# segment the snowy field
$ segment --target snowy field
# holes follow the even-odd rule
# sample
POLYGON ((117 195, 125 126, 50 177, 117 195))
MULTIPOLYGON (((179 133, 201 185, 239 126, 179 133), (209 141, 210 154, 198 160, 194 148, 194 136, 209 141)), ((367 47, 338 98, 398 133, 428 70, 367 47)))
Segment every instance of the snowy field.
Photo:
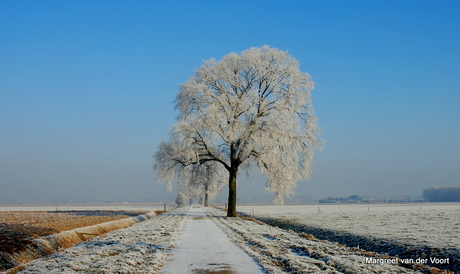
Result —
POLYGON ((460 244, 460 204, 383 204, 365 205, 361 204, 351 205, 324 205, 320 205, 250 206, 239 206, 237 210, 251 215, 253 210, 256 217, 281 218, 285 220, 308 225, 314 227, 362 235, 370 235, 374 237, 402 240, 406 242, 443 248, 458 248, 460 244))
POLYGON ((234 243, 239 246, 257 261, 269 273, 393 273, 440 273, 419 265, 416 269, 401 267, 399 259, 381 254, 367 252, 358 248, 350 248, 334 243, 321 241, 304 233, 298 233, 239 218, 224 218, 225 212, 214 209, 208 209, 209 214, 234 243))
MULTIPOLYGON (((340 242, 344 244, 353 246, 353 243, 370 250, 387 253, 394 255, 402 255, 406 254, 408 258, 417 258, 431 252, 441 258, 451 257, 450 264, 459 265, 460 229, 460 203, 443 203, 437 204, 423 203, 421 204, 337 204, 300 205, 270 206, 239 206, 236 211, 251 215, 273 224, 282 224, 282 227, 313 234, 317 237, 340 242)), ((442 267, 441 263, 433 266, 442 267)))

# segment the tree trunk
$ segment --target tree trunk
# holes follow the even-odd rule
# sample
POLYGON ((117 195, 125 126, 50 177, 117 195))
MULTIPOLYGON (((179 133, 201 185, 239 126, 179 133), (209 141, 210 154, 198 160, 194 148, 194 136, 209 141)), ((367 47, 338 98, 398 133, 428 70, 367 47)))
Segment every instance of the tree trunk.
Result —
POLYGON ((189 199, 189 205, 192 205, 193 203, 193 199, 191 199, 193 198, 189 199))
POLYGON ((229 172, 229 191, 228 204, 227 217, 237 217, 236 210, 236 204, 237 188, 236 190, 237 182, 237 169, 231 169, 229 172))
POLYGON ((205 190, 204 205, 206 207, 208 207, 208 187, 209 186, 205 185, 205 190))

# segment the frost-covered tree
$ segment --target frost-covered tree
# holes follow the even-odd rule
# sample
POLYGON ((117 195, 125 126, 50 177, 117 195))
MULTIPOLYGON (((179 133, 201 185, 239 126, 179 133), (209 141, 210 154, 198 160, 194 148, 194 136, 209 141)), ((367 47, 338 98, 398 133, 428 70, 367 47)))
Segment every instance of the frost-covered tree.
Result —
POLYGON ((227 177, 225 173, 219 172, 219 168, 223 168, 219 166, 218 167, 218 163, 207 162, 200 165, 193 165, 193 174, 191 179, 188 183, 198 189, 200 197, 204 197, 204 206, 208 206, 209 200, 213 199, 225 184, 225 178, 227 177))
POLYGON ((219 61, 213 59, 205 61, 202 65, 186 83, 181 85, 180 90, 176 98, 176 108, 181 111, 177 122, 172 129, 169 142, 162 142, 155 156, 154 168, 162 181, 167 180, 169 187, 174 178, 183 174, 183 167, 211 162, 220 164, 227 173, 229 191, 227 216, 232 217, 236 216, 237 176, 239 170, 248 169, 255 163, 260 171, 267 179, 266 191, 276 193, 275 203, 283 203, 283 197, 292 194, 298 180, 308 179, 314 150, 319 148, 321 141, 317 138, 320 131, 311 101, 310 95, 313 85, 309 75, 300 71, 298 61, 286 52, 267 46, 260 48, 252 48, 241 53, 230 53, 219 61))
POLYGON ((198 164, 180 167, 182 169, 180 177, 178 196, 184 197, 192 199, 197 198, 204 198, 204 206, 208 206, 209 200, 214 198, 224 185, 225 177, 225 173, 220 175, 219 170, 220 166, 215 163, 208 162, 203 164, 198 164))
POLYGON ((177 206, 181 207, 185 205, 187 200, 187 197, 183 192, 179 191, 176 197, 175 204, 176 202, 177 206))

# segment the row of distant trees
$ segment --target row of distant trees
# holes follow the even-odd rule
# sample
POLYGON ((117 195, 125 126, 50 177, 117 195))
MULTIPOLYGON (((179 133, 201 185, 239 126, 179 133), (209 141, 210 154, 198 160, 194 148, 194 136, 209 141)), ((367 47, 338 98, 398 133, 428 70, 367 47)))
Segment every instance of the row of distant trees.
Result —
POLYGON ((319 203, 359 203, 363 202, 363 198, 357 195, 352 195, 350 196, 345 198, 343 197, 331 197, 323 198, 319 200, 319 203))
POLYGON ((357 195, 352 195, 348 197, 331 197, 323 198, 319 200, 319 203, 397 203, 418 202, 422 202, 425 201, 420 198, 421 197, 414 196, 410 196, 388 197, 384 197, 380 198, 374 197, 361 197, 357 195))
POLYGON ((434 186, 423 190, 423 196, 427 201, 432 202, 460 202, 460 186, 434 186))

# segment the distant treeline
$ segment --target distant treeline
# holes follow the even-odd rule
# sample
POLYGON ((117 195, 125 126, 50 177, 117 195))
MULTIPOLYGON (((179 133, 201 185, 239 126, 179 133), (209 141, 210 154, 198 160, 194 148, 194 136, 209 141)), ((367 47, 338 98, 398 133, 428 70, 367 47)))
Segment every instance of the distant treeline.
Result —
POLYGON ((319 203, 358 203, 367 202, 360 197, 361 196, 356 195, 352 195, 350 196, 345 198, 343 197, 331 197, 323 198, 319 200, 319 203))
POLYGON ((422 202, 425 201, 420 198, 422 197, 416 196, 418 197, 412 196, 390 197, 381 198, 369 197, 361 197, 357 195, 352 195, 348 197, 331 197, 323 198, 319 200, 319 203, 397 203, 418 202, 422 202))
POLYGON ((427 201, 432 202, 460 202, 460 186, 434 186, 430 188, 428 188, 423 190, 423 196, 427 201))

